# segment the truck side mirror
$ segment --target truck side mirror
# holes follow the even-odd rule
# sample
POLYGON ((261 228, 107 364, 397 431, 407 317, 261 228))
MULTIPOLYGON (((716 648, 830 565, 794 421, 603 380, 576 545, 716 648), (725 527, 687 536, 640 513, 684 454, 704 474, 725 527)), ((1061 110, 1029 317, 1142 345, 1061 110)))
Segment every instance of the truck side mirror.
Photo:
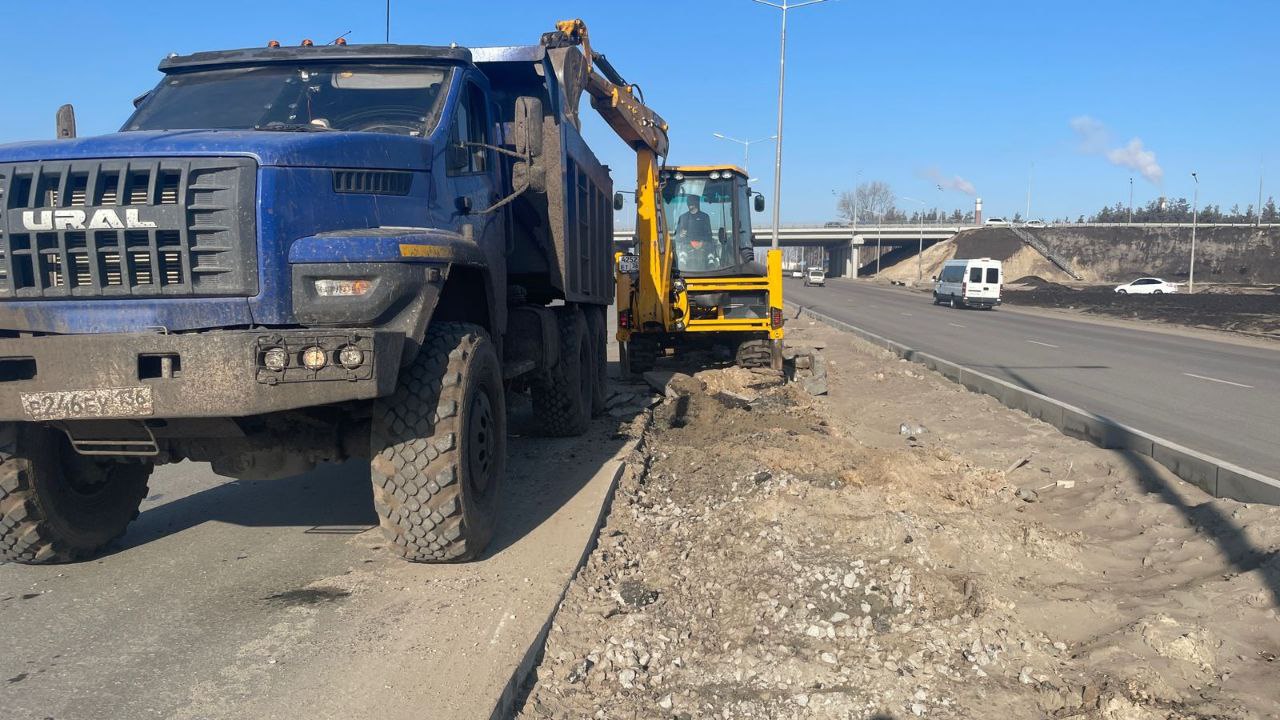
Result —
POLYGON ((625 202, 623 194, 620 192, 615 192, 613 200, 613 204, 614 210, 619 211, 623 209, 625 202))
POLYGON ((542 139, 543 108, 540 98, 529 96, 516 97, 514 109, 513 134, 513 140, 516 152, 522 155, 537 157, 542 154, 542 139))
POLYGON ((762 194, 756 194, 754 197, 754 208, 755 212, 763 212, 765 209, 765 200, 762 194))
POLYGON ((56 117, 56 137, 59 139, 70 139, 76 137, 76 122, 74 108, 71 104, 64 104, 57 110, 56 117))

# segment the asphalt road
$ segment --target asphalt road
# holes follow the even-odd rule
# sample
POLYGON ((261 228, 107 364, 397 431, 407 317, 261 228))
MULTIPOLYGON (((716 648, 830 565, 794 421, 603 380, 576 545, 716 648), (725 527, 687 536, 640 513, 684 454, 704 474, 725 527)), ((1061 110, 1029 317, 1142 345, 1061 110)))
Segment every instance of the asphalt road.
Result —
POLYGON ((559 600, 591 536, 612 480, 610 459, 625 444, 612 421, 601 418, 584 437, 565 439, 530 438, 535 422, 527 409, 514 413, 500 527, 484 559, 461 565, 414 565, 388 553, 373 510, 367 463, 353 461, 282 480, 234 481, 214 476, 204 464, 184 463, 158 468, 141 513, 119 545, 103 558, 78 564, 34 567, 0 563, 0 718, 7 720, 71 720, 256 718, 488 718, 495 701, 559 600))
POLYGON ((903 344, 1002 379, 1272 477, 1280 477, 1280 348, 1217 341, 1196 335, 1148 331, 1125 325, 1109 325, 1002 307, 994 311, 958 310, 932 305, 930 294, 836 278, 823 287, 805 288, 799 280, 788 280, 785 289, 787 299, 903 344))

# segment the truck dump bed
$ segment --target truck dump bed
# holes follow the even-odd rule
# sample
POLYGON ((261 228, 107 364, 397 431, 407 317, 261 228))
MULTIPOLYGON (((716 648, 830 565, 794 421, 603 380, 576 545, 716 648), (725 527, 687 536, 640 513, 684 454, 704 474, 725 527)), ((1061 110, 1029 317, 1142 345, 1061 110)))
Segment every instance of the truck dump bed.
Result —
POLYGON ((510 211, 513 219, 508 259, 508 283, 522 287, 533 302, 563 297, 567 301, 606 305, 613 301, 614 285, 612 270, 613 188, 608 168, 601 164, 581 136, 577 108, 583 85, 578 79, 586 62, 578 48, 550 49, 538 45, 471 49, 473 62, 489 78, 506 138, 511 136, 517 97, 528 96, 542 99, 542 153, 535 163, 543 180, 512 203, 510 211))

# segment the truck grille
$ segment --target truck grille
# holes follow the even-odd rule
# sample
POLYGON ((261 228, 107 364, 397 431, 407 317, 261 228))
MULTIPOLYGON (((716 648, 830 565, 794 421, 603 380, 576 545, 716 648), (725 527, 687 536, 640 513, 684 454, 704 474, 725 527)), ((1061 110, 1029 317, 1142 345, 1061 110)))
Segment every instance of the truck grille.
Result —
POLYGON ((257 290, 255 195, 256 165, 250 158, 181 158, 177 159, 85 160, 0 164, 0 299, 38 298, 202 296, 253 295, 257 290))

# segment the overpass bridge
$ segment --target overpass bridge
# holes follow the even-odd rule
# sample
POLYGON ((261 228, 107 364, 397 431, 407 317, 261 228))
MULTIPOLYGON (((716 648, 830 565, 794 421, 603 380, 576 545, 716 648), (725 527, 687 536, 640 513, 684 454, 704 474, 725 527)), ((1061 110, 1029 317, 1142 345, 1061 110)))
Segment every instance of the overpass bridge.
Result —
MULTIPOLYGON (((970 224, 910 224, 860 225, 855 228, 848 226, 785 225, 779 228, 778 237, 780 247, 824 248, 830 258, 829 271, 834 275, 852 276, 861 265, 859 258, 862 248, 877 248, 874 252, 915 247, 922 242, 925 247, 949 239, 961 231, 978 227, 970 224)), ((771 247, 773 238, 772 227, 759 227, 753 231, 753 244, 757 247, 771 247)), ((620 250, 632 245, 634 228, 614 230, 614 246, 620 250)))

